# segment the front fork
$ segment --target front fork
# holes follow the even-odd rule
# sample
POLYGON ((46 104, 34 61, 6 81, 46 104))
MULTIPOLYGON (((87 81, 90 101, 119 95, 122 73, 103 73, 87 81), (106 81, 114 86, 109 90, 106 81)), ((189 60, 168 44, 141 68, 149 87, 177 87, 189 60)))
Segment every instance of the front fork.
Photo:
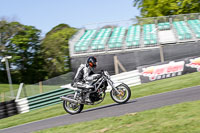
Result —
POLYGON ((107 80, 108 84, 113 88, 111 89, 114 89, 118 96, 119 93, 120 95, 120 93, 116 87, 117 86, 112 85, 114 84, 111 80, 107 80))

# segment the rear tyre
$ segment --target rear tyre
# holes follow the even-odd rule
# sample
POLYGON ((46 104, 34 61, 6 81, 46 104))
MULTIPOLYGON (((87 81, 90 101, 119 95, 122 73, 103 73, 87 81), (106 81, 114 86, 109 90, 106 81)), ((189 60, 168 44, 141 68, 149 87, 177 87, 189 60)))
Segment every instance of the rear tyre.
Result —
POLYGON ((118 90, 119 94, 113 89, 111 90, 110 95, 114 102, 115 101, 117 103, 121 104, 125 103, 130 99, 131 95, 131 91, 129 87, 125 84, 121 84, 115 88, 118 90))
MULTIPOLYGON (((67 101, 63 101, 63 107, 67 113, 68 112, 70 114, 77 114, 81 112, 83 110, 84 104, 78 104, 80 103, 75 104, 77 103, 72 103, 67 101)), ((65 96, 68 98, 74 99, 74 95, 73 94, 71 95, 65 96)))

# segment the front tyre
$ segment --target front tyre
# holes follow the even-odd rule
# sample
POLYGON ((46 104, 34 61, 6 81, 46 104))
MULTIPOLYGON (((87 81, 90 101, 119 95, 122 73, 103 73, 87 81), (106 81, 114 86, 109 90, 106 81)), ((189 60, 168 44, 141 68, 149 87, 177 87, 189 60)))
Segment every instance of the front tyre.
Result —
MULTIPOLYGON (((72 103, 67 101, 63 101, 63 107, 67 113, 68 112, 70 114, 75 114, 79 113, 83 110, 84 104, 80 104, 72 103)), ((66 97, 73 99, 74 95, 69 95, 66 97)))
POLYGON ((117 89, 119 93, 118 93, 113 89, 111 90, 110 95, 113 100, 114 102, 115 100, 115 102, 120 104, 125 103, 130 99, 131 95, 131 91, 129 87, 125 84, 121 84, 115 88, 117 89))

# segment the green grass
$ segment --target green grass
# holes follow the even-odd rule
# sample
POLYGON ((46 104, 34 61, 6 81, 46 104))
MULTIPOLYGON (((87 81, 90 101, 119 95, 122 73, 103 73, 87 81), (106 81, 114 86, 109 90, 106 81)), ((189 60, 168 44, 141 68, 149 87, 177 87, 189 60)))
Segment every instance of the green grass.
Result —
POLYGON ((190 102, 178 104, 150 110, 142 112, 127 114, 122 116, 116 117, 104 118, 92 121, 79 123, 70 125, 56 127, 36 132, 39 133, 81 133, 95 133, 105 133, 103 132, 110 133, 199 133, 200 131, 200 117, 199 113, 200 107, 200 101, 193 101, 195 102, 190 102))
MULTIPOLYGON (((0 93, 5 92, 11 91, 10 90, 9 84, 0 84, 0 93)), ((13 90, 15 90, 19 88, 19 85, 15 84, 13 84, 13 90)))
MULTIPOLYGON (((194 86, 200 85, 200 81, 199 83, 200 77, 200 73, 198 72, 190 74, 189 74, 172 78, 160 80, 144 84, 132 87, 131 90, 132 90, 132 94, 131 99, 149 95, 156 94, 169 91, 185 88, 189 87, 194 86)), ((21 114, 0 120, 0 129, 18 125, 34 121, 57 116, 61 115, 66 114, 62 106, 62 104, 59 104, 55 105, 47 107, 40 109, 34 110, 28 113, 21 114)), ((113 103, 113 102, 108 94, 105 99, 101 104, 94 106, 85 106, 84 109, 92 108, 98 106, 100 106, 113 103)))
MULTIPOLYGON (((0 84, 0 102, 7 101, 13 99, 11 96, 10 88, 9 84, 0 84)), ((15 96, 16 96, 19 86, 20 85, 15 84, 11 85, 13 86, 13 92, 15 96)))

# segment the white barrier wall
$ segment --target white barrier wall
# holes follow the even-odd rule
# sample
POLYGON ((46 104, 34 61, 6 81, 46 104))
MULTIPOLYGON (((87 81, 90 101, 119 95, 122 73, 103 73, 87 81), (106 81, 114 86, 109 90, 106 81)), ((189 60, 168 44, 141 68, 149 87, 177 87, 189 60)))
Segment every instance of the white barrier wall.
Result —
MULTIPOLYGON (((134 70, 134 71, 125 72, 115 75, 111 76, 111 79, 115 82, 122 82, 126 84, 130 87, 132 86, 139 85, 141 84, 140 75, 139 71, 138 70, 134 70)), ((109 92, 111 91, 111 87, 109 86, 108 85, 108 90, 105 92, 109 92)))
POLYGON ((24 113, 29 112, 29 107, 27 98, 22 98, 24 99, 15 100, 16 104, 17 104, 18 112, 20 113, 24 113))
POLYGON ((128 85, 129 86, 133 86, 141 84, 140 75, 138 70, 134 70, 134 71, 125 72, 115 75, 111 76, 111 79, 115 82, 122 82, 128 85))

